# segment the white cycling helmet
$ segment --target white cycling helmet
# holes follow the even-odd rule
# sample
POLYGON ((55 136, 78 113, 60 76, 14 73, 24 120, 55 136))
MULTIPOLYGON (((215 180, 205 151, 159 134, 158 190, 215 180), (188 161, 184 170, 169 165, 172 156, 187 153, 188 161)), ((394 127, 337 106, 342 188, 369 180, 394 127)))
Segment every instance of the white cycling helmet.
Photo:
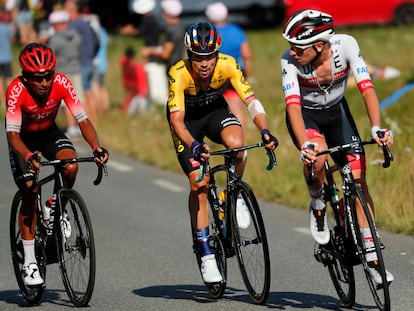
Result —
POLYGON ((156 5, 156 1, 154 0, 134 0, 132 3, 132 10, 137 14, 146 14, 150 12, 154 9, 156 5))
POLYGON ((303 48, 312 46, 315 42, 320 41, 328 42, 334 33, 333 26, 333 19, 331 15, 315 10, 307 10, 299 11, 292 15, 287 21, 284 27, 283 36, 289 43, 303 48))

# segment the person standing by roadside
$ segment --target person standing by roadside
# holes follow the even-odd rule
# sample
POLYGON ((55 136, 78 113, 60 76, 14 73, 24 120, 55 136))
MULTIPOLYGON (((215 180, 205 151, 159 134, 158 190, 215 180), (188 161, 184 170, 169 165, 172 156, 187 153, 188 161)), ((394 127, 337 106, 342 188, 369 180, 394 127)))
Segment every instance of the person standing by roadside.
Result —
POLYGON ((11 20, 11 13, 3 8, 0 8, 0 106, 3 106, 5 102, 5 89, 10 83, 12 79, 12 60, 11 43, 13 39, 12 27, 11 20))
MULTIPOLYGON (((228 9, 224 3, 220 2, 215 2, 210 4, 206 8, 205 13, 210 22, 214 24, 217 30, 222 37, 222 42, 221 53, 233 56, 241 68, 246 79, 248 81, 251 74, 252 58, 252 51, 246 35, 244 31, 240 26, 228 22, 228 9)), ((243 102, 234 89, 229 83, 226 90, 223 95, 228 103, 232 113, 236 115, 239 120, 246 135, 246 123, 244 115, 243 102)))
MULTIPOLYGON (((82 83, 80 60, 81 38, 76 30, 68 28, 69 18, 69 14, 63 10, 53 11, 49 16, 49 24, 53 27, 54 33, 48 40, 48 45, 54 52, 57 58, 56 70, 68 76, 72 83, 80 101, 84 102, 84 95, 82 83)), ((80 136, 81 133, 77 123, 70 112, 67 107, 63 107, 67 124, 65 135, 72 139, 80 136)))
POLYGON ((94 60, 96 52, 95 49, 96 37, 91 26, 81 17, 82 8, 77 0, 65 0, 64 10, 69 14, 70 20, 68 27, 69 29, 73 29, 79 33, 81 37, 80 62, 81 68, 82 82, 85 99, 85 108, 92 123, 96 126, 98 121, 97 114, 97 104, 92 89, 92 80, 94 72, 94 60))
POLYGON ((154 56, 161 59, 165 62, 167 71, 168 72, 169 68, 183 57, 184 51, 184 45, 181 34, 185 32, 185 26, 181 22, 180 17, 183 8, 180 0, 161 0, 162 15, 166 23, 165 38, 161 47, 148 46, 141 49, 141 57, 147 58, 154 56))

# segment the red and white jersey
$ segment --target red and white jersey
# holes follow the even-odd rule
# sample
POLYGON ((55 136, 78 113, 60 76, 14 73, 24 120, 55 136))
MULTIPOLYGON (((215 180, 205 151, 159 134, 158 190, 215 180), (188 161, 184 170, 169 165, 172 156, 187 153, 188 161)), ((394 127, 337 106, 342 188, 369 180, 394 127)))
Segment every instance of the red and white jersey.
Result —
POLYGON ((332 85, 324 86, 320 86, 318 82, 315 70, 311 64, 305 65, 298 64, 293 57, 289 55, 289 49, 284 53, 281 59, 282 82, 286 105, 295 104, 302 105, 304 108, 317 110, 326 109, 335 105, 343 98, 349 76, 351 69, 361 93, 368 89, 373 87, 372 81, 366 64, 360 54, 360 49, 357 42, 352 36, 341 34, 336 34, 331 38, 332 60, 332 85))
POLYGON ((57 114, 62 101, 62 99, 78 123, 88 118, 85 111, 75 92, 73 85, 65 75, 60 73, 55 73, 51 91, 44 105, 39 105, 34 97, 30 93, 26 85, 23 81, 21 76, 14 79, 7 89, 6 100, 6 132, 23 132, 31 134, 49 129, 54 125, 57 114))

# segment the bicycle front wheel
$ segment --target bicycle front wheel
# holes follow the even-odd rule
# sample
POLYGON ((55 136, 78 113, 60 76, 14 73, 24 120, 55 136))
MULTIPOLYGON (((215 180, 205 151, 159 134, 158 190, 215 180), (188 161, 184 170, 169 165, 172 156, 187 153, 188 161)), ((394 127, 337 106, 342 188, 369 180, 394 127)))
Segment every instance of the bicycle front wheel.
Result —
POLYGON ((72 303, 76 306, 86 306, 91 299, 94 287, 96 266, 95 247, 91 221, 84 201, 78 192, 72 189, 64 189, 59 192, 59 203, 61 214, 59 217, 59 230, 56 230, 57 238, 58 256, 61 274, 66 291, 72 303))
MULTIPOLYGON (((30 304, 37 304, 40 300, 44 291, 45 286, 35 287, 30 287, 26 286, 23 280, 22 271, 24 260, 24 255, 22 239, 20 235, 19 223, 18 219, 22 202, 22 197, 20 192, 17 192, 13 199, 10 218, 10 237, 11 255, 16 279, 22 295, 25 300, 30 304)), ((35 252, 40 274, 45 281, 46 276, 46 256, 43 238, 40 236, 38 228, 35 237, 35 252)))
POLYGON ((267 238, 264 224, 258 203, 252 190, 247 183, 240 181, 237 185, 231 202, 232 210, 232 218, 233 238, 242 278, 252 300, 257 304, 263 304, 268 298, 270 286, 270 262, 267 238))
POLYGON ((369 229, 373 240, 374 248, 370 250, 366 250, 364 246, 364 238, 360 231, 359 221, 355 221, 355 233, 357 240, 357 253, 362 263, 362 266, 372 294, 376 304, 381 311, 386 310, 390 310, 390 306, 389 283, 387 283, 386 272, 381 249, 381 244, 377 230, 366 201, 361 189, 356 187, 355 193, 351 198, 350 202, 353 213, 354 219, 356 219, 356 200, 359 200, 362 206, 363 216, 366 220, 369 226, 369 229), (366 257, 367 252, 376 252, 377 258, 376 265, 376 269, 380 276, 383 284, 378 284, 372 279, 366 257))

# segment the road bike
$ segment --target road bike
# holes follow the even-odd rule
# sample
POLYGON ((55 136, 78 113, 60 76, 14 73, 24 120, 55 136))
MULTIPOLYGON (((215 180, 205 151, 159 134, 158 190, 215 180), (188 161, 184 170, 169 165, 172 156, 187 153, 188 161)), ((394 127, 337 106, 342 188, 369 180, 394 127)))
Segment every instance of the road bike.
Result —
MULTIPOLYGON (((326 245, 315 244, 315 259, 327 266, 336 291, 344 306, 350 308, 355 304, 356 297, 354 267, 361 264, 376 304, 380 310, 390 310, 389 284, 386 278, 386 271, 382 252, 384 246, 381 242, 380 237, 368 205, 361 188, 353 177, 347 158, 347 151, 354 148, 362 148, 363 145, 376 144, 375 140, 371 140, 355 142, 341 145, 318 152, 317 156, 327 154, 335 157, 336 164, 331 166, 328 161, 325 162, 326 180, 324 187, 324 197, 327 207, 327 221, 330 233, 330 242, 326 245), (364 248, 364 239, 360 230, 360 221, 357 217, 356 204, 357 199, 362 207, 363 212, 359 216, 365 218, 368 223, 374 246, 368 249, 364 248), (376 252, 378 258, 376 267, 382 279, 382 284, 378 285, 371 279, 366 254, 372 252, 376 252), (334 180, 334 174, 337 170, 341 173, 342 185, 342 196, 334 180)), ((389 167, 393 157, 388 147, 384 144, 383 149, 384 158, 383 167, 389 167)), ((313 165, 311 163, 308 183, 314 181, 313 165)))
MULTIPOLYGON (((211 156, 223 156, 225 161, 212 167, 207 159, 200 167, 200 174, 196 180, 198 182, 202 180, 204 175, 209 176, 208 191, 209 215, 210 219, 209 229, 210 233, 209 242, 210 247, 215 254, 219 270, 224 281, 217 283, 205 283, 209 292, 214 299, 222 298, 226 289, 227 269, 227 259, 236 255, 243 280, 249 294, 255 304, 263 304, 268 298, 270 286, 270 262, 267 238, 264 224, 259 206, 253 191, 247 183, 236 176, 234 155, 252 148, 264 147, 264 142, 235 148, 210 152, 211 156), (249 212, 250 220, 248 226, 238 226, 236 205, 239 198, 243 199, 249 212), (220 178, 224 186, 219 185, 220 178)), ((266 169, 271 170, 276 163, 276 159, 273 150, 266 150, 270 160, 266 169)), ((201 258, 194 240, 194 250, 200 268, 201 258)))
MULTIPOLYGON (((10 234, 11 254, 15 275, 23 298, 30 304, 38 304, 46 287, 46 266, 58 262, 65 289, 70 300, 77 307, 86 306, 90 300, 94 289, 96 266, 95 247, 92 226, 86 203, 77 191, 67 186, 63 177, 64 166, 67 164, 85 162, 95 162, 93 157, 80 158, 45 161, 40 161, 41 166, 53 166, 53 172, 40 179, 38 170, 35 176, 40 189, 37 200, 37 218, 35 238, 35 252, 40 274, 45 282, 41 287, 29 287, 25 285, 21 272, 24 262, 23 244, 20 234, 18 218, 22 203, 22 194, 18 190, 13 199, 10 218, 10 234), (43 217, 42 190, 48 182, 53 188, 49 223, 46 225, 43 217)), ((98 168, 98 174, 93 184, 97 185, 101 182, 103 174, 107 175, 106 165, 97 164, 98 168)))

